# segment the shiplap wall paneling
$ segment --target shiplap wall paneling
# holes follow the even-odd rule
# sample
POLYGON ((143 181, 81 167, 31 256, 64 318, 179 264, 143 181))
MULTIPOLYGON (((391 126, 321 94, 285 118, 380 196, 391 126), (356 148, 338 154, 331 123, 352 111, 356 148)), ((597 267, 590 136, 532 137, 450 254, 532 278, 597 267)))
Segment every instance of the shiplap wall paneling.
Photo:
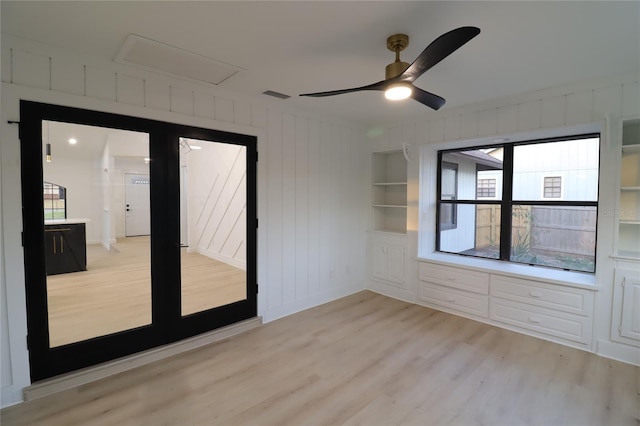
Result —
POLYGON ((12 67, 13 59, 13 49, 7 44, 2 43, 0 47, 1 60, 0 61, 0 77, 2 82, 13 83, 13 71, 12 67))
POLYGON ((52 57, 51 70, 51 90, 78 95, 85 95, 85 69, 84 65, 67 57, 52 57))
POLYGON ((322 195, 321 228, 322 236, 321 247, 322 251, 321 264, 321 271, 322 277, 321 284, 322 288, 331 290, 335 288, 335 263, 337 256, 337 247, 333 247, 331 243, 335 240, 336 230, 336 216, 335 212, 337 207, 336 198, 336 185, 339 183, 336 177, 337 173, 337 166, 336 162, 337 158, 335 151, 337 132, 335 126, 330 123, 323 122, 322 128, 321 157, 321 175, 322 195))
POLYGON ((117 76, 117 92, 116 97, 118 102, 127 103, 127 104, 143 106, 145 101, 144 98, 144 81, 139 78, 118 73, 117 76))
POLYGON ((45 89, 50 89, 50 70, 51 62, 50 57, 42 55, 24 52, 19 50, 13 50, 11 59, 13 67, 13 82, 16 84, 45 89), (19 72, 14 71, 19 70, 19 72))
POLYGON ((163 80, 157 81, 154 79, 145 79, 145 106, 149 108, 164 111, 170 111, 171 107, 171 92, 169 84, 165 84, 163 80))
POLYGON ((592 121, 593 101, 593 90, 585 90, 579 92, 568 94, 566 98, 567 108, 566 120, 565 124, 568 125, 588 123, 592 121))
POLYGON ((228 122, 234 122, 234 101, 222 97, 216 96, 214 106, 214 119, 219 121, 228 122))
POLYGON ((463 114, 460 116, 461 121, 461 125, 460 134, 461 139, 469 139, 474 138, 478 136, 478 113, 475 111, 463 114))
MULTIPOLYGON (((267 107, 260 105, 251 104, 250 108, 251 120, 251 125, 256 128, 265 129, 267 128, 267 107)), ((258 149, 266 148, 266 146, 259 146, 258 149)))
POLYGON ((194 115, 198 117, 209 119, 213 119, 214 115, 214 105, 215 101, 214 96, 206 93, 194 92, 194 115))
POLYGON ((282 303, 283 293, 282 285, 283 281, 282 271, 283 259, 283 239, 282 235, 283 225, 283 210, 282 199, 283 187, 282 166, 283 162, 282 137, 282 113, 268 108, 267 115, 267 141, 266 152, 261 155, 266 160, 267 176, 267 211, 263 221, 266 219, 267 237, 267 277, 268 283, 267 292, 267 310, 280 307, 282 303))
POLYGON ((498 109, 492 108, 478 111, 478 136, 483 137, 485 136, 496 135, 498 134, 498 109))
POLYGON ((537 100, 524 102, 518 105, 518 121, 517 125, 519 131, 523 131, 539 129, 541 125, 541 103, 539 100, 537 100))
POLYGON ((297 299, 296 272, 296 230, 296 163, 296 150, 297 146, 296 133, 296 117, 285 112, 282 116, 282 159, 281 163, 282 191, 281 213, 282 217, 282 305, 290 305, 297 299))
POLYGON ((498 112, 497 129, 498 134, 512 133, 517 131, 518 119, 518 104, 511 104, 513 105, 508 105, 498 108, 498 112))
POLYGON ((233 106, 234 108, 233 117, 236 124, 247 126, 252 126, 251 104, 247 102, 243 102, 235 101, 233 106))
POLYGON ((462 137, 460 135, 461 121, 461 117, 457 114, 453 114, 445 117, 445 129, 444 140, 451 141, 458 140, 462 137))
POLYGON ((636 81, 637 82, 623 84, 622 115, 628 117, 640 115, 640 82, 636 81))
POLYGON ((563 126, 565 124, 566 108, 566 96, 562 95, 563 96, 548 97, 541 100, 541 128, 551 128, 563 126))
POLYGON ((438 118, 429 122, 429 142, 434 143, 443 142, 445 138, 445 118, 438 118))
POLYGON ((170 111, 178 113, 188 115, 194 115, 194 94, 192 90, 174 86, 170 86, 170 111))
POLYGON ((85 66, 85 94, 89 97, 111 101, 116 101, 116 73, 112 71, 94 67, 92 66, 85 66))
POLYGON ((307 183, 308 191, 307 195, 308 207, 308 219, 307 223, 308 235, 308 251, 307 258, 309 262, 308 267, 308 295, 315 295, 321 292, 320 279, 320 242, 321 238, 320 223, 321 200, 320 193, 321 184, 320 151, 320 123, 316 120, 309 120, 308 125, 308 179, 307 183))
POLYGON ((608 86, 610 87, 599 88, 594 91, 593 108, 593 120, 603 120, 606 116, 617 117, 622 114, 622 84, 608 86))
POLYGON ((294 185, 295 203, 295 251, 294 257, 295 271, 295 291, 296 297, 303 298, 309 296, 309 178, 309 132, 308 119, 303 117, 296 117, 294 122, 296 140, 295 145, 294 159, 295 175, 294 185))

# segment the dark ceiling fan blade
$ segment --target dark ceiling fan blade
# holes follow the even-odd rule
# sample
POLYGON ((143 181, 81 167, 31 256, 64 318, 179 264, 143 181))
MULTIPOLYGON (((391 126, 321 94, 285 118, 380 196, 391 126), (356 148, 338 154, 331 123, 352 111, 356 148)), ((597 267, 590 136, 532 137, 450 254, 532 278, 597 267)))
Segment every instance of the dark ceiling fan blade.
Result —
POLYGON ((387 85, 387 80, 383 80, 372 84, 355 88, 346 89, 330 91, 313 93, 301 94, 299 96, 319 97, 323 97, 355 92, 359 91, 374 90, 384 90, 387 85))
POLYGON ((398 78, 399 80, 413 82, 425 72, 434 66, 480 33, 480 29, 476 27, 460 27, 444 34, 439 37, 430 44, 424 50, 416 59, 398 78))
POLYGON ((411 96, 415 100, 435 110, 437 110, 443 106, 446 101, 441 97, 431 93, 423 90, 417 87, 413 86, 413 90, 411 96))

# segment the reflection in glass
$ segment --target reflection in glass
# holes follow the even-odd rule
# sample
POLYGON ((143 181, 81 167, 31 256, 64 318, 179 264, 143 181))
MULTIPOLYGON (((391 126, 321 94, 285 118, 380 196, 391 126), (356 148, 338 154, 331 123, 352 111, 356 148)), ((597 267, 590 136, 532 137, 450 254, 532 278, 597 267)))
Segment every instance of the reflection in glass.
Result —
POLYGON ((513 200, 542 201, 598 201, 599 138, 590 138, 521 145, 516 145, 514 149, 513 172, 513 200))
POLYGON ((498 259, 500 254, 500 218, 501 206, 496 204, 486 205, 458 204, 456 207, 457 225, 454 229, 440 230, 440 251, 463 254, 473 256, 498 259))
POLYGON ((149 211, 139 211, 128 206, 136 203, 149 204, 148 177, 148 134, 50 121, 43 121, 43 154, 47 143, 51 145, 52 156, 50 162, 43 161, 43 201, 45 212, 45 258, 47 274, 47 294, 50 346, 55 347, 150 324, 151 318, 150 241, 148 233, 135 237, 128 237, 126 231, 131 215, 136 215, 138 222, 149 223, 149 211), (129 183, 126 179, 128 173, 147 177, 146 190, 138 194, 138 200, 127 199, 129 183), (46 181, 56 184, 47 188, 46 181), (77 143, 68 142, 73 137, 77 143))
POLYGON ((180 138, 181 194, 181 309, 182 315, 188 315, 246 299, 246 147, 232 144, 180 138))

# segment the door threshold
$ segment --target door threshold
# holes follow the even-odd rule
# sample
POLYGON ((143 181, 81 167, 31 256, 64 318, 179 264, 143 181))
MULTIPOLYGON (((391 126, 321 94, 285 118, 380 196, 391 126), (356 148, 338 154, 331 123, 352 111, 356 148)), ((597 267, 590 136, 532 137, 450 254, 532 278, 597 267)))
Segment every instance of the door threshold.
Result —
POLYGON ((262 325, 262 317, 256 317, 173 343, 107 362, 41 381, 23 389, 23 401, 29 401, 58 392, 76 387, 139 367, 213 343, 217 342, 258 327, 262 325))

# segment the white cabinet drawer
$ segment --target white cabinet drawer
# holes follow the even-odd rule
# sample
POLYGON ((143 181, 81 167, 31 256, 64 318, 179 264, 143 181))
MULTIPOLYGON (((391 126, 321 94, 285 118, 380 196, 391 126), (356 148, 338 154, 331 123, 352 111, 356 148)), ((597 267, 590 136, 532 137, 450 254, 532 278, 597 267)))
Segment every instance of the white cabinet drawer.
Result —
POLYGON ((565 312, 589 316, 593 314, 594 296, 593 292, 588 290, 568 287, 497 275, 491 275, 490 294, 497 297, 535 305, 565 312))
POLYGON ((428 263, 421 262, 419 265, 419 280, 426 281, 480 294, 488 294, 489 288, 489 274, 460 268, 456 268, 428 263))
POLYGON ((419 296, 420 300, 442 306, 448 307, 462 312, 488 318, 488 296, 485 296, 471 293, 467 293, 453 289, 433 284, 425 283, 420 283, 420 292, 419 296))
POLYGON ((584 344, 589 344, 591 340, 592 326, 592 318, 588 317, 561 312, 511 301, 506 301, 496 298, 492 298, 490 302, 490 319, 545 334, 584 344))

